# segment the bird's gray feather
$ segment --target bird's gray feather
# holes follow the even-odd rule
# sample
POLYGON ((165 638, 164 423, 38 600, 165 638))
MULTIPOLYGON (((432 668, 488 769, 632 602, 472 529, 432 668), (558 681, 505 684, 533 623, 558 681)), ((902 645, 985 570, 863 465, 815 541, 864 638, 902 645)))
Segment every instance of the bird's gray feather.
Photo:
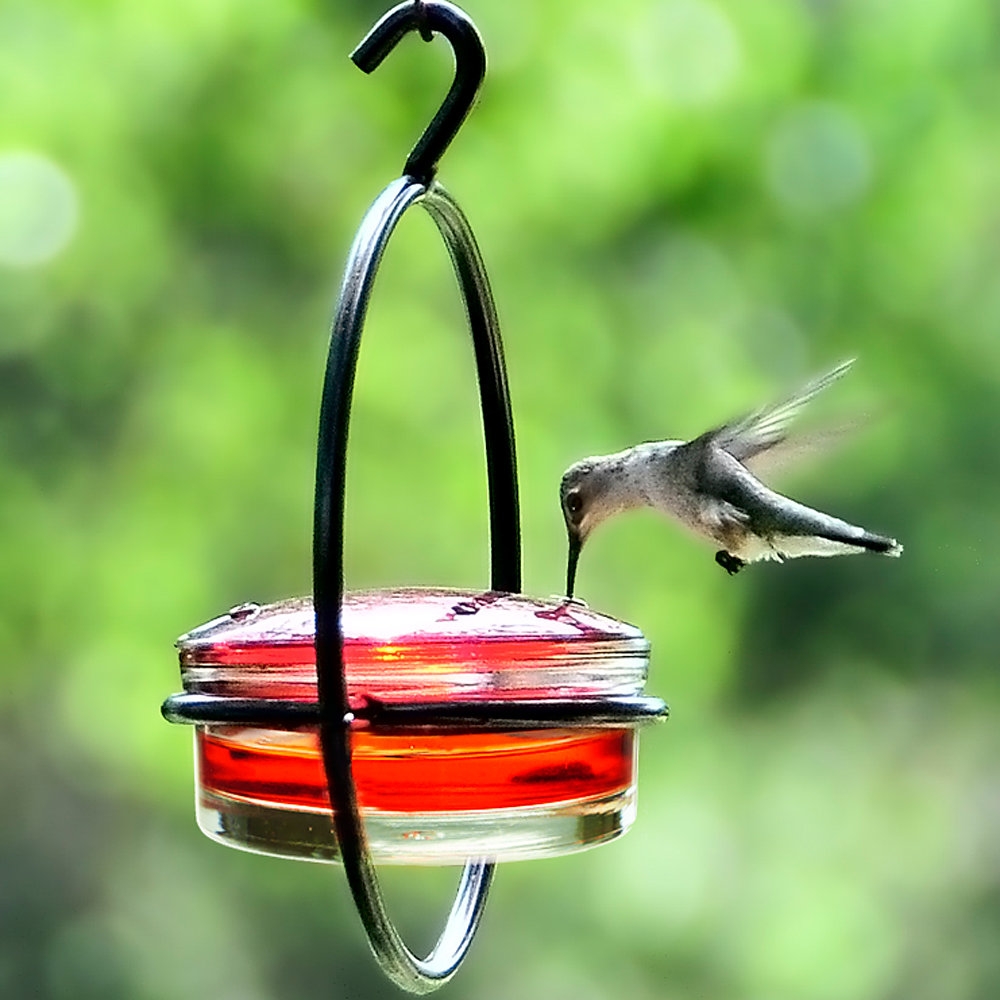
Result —
POLYGON ((731 454, 706 442, 702 460, 702 489, 713 498, 727 502, 744 514, 746 526, 755 534, 764 538, 783 536, 846 536, 861 535, 863 531, 847 522, 816 510, 771 490, 755 477, 731 454))

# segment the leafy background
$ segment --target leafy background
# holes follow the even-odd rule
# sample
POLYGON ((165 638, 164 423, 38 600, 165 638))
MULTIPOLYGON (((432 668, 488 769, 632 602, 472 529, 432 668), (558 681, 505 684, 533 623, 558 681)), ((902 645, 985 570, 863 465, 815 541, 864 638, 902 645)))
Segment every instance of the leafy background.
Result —
MULTIPOLYGON (((619 0, 618 4, 468 0, 492 59, 481 102, 443 163, 442 178, 472 217, 494 281, 507 345, 521 468, 526 590, 543 596, 561 590, 565 552, 555 484, 570 461, 654 437, 692 435, 849 355, 860 362, 823 405, 864 425, 852 442, 781 483, 809 502, 903 540, 904 559, 806 560, 725 577, 706 548, 650 515, 624 518, 601 529, 582 558, 579 592, 594 606, 639 624, 653 641, 650 689, 672 703, 672 721, 643 735, 639 818, 628 838, 594 853, 501 868, 482 936, 446 997, 699 997, 714 1000, 972 1000, 1000 993, 1000 687, 996 681, 1000 362, 1000 115, 1000 9, 990 0, 619 0)), ((374 968, 338 870, 228 852, 199 836, 191 812, 190 733, 160 721, 158 703, 178 685, 172 638, 234 604, 307 592, 315 415, 333 297, 353 228, 437 104, 452 72, 446 46, 409 37, 370 79, 345 58, 383 8, 369 1, 3 0, 0 4, 0 898, 0 993, 5 997, 252 1000, 396 995, 374 968)), ((482 585, 486 577, 484 476, 471 361, 448 263, 427 219, 409 215, 387 257, 361 359, 351 440, 348 583, 482 585)), ((413 941, 427 943, 452 888, 453 871, 388 873, 390 900, 413 941)))

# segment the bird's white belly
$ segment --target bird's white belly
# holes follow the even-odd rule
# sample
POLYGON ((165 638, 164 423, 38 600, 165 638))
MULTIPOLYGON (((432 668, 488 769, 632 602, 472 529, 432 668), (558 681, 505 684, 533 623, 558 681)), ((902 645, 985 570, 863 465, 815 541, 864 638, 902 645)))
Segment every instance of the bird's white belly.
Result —
POLYGON ((771 539, 767 539, 748 533, 739 550, 733 553, 748 563, 767 560, 778 560, 807 556, 834 556, 861 552, 860 547, 817 536, 776 536, 771 539))

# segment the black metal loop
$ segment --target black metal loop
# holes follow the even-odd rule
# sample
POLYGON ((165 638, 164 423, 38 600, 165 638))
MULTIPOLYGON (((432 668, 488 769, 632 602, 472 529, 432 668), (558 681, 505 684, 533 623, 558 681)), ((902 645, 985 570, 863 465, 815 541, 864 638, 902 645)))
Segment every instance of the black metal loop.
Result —
POLYGON ((349 418, 358 349, 374 279, 388 240, 403 214, 413 205, 421 202, 436 223, 452 259, 466 307, 478 373, 488 469, 492 590, 520 591, 520 531, 513 427, 498 322, 485 268, 470 227, 460 208, 443 189, 403 177, 389 185, 377 198, 362 221, 349 256, 334 323, 320 415, 313 548, 317 675, 321 741, 335 828, 348 881, 372 947, 385 972, 401 987, 415 993, 428 992, 449 979, 464 958, 481 918, 494 868, 491 861, 470 861, 465 866, 456 899, 438 943, 426 960, 417 959, 404 944, 386 912, 358 809, 351 765, 350 714, 344 670, 340 610, 343 598, 344 497, 349 418))
MULTIPOLYGON (((370 699, 352 709, 344 723, 380 734, 395 734, 450 731, 464 732, 551 729, 587 729, 622 728, 665 720, 668 713, 665 703, 659 698, 633 695, 604 698, 577 698, 534 700, 490 700, 463 702, 436 702, 397 704, 370 699)), ((223 695, 185 693, 169 696, 160 709, 167 721, 200 725, 234 725, 272 727, 285 729, 314 726, 320 722, 320 709, 315 701, 237 698, 223 695)))
POLYGON ((486 58, 483 42, 473 22, 463 11, 444 0, 407 0, 391 10, 379 20, 350 56, 356 65, 366 73, 373 72, 406 34, 417 30, 429 41, 433 30, 448 38, 455 58, 455 75, 450 88, 436 114, 412 150, 404 167, 404 174, 427 185, 433 180, 438 162, 473 107, 480 86, 485 76, 486 58))

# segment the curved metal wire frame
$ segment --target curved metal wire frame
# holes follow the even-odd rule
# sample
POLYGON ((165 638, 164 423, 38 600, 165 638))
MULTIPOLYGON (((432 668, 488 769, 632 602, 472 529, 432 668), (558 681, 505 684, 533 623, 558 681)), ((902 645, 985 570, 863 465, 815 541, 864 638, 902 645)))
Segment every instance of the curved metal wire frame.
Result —
POLYGON ((371 945, 386 974, 401 987, 415 993, 429 992, 450 978, 467 953, 482 915, 495 866, 489 861, 469 861, 464 868, 456 898, 438 942, 425 960, 411 954, 386 912, 357 805, 351 765, 350 728, 353 718, 347 698, 340 615, 343 592, 343 524, 348 424, 358 346, 374 279, 388 240, 406 209, 421 202, 434 220, 450 253, 465 303, 474 346, 482 407, 488 471, 492 587, 497 590, 520 591, 520 530, 513 428, 497 316, 487 276, 472 230, 457 204, 440 188, 430 187, 437 163, 473 105, 485 71, 485 49, 470 18, 451 4, 435 1, 400 4, 380 20, 351 56, 366 73, 375 69, 408 31, 419 30, 426 39, 435 29, 446 36, 456 57, 455 79, 442 105, 407 160, 403 177, 386 188, 365 215, 350 252, 334 324, 322 400, 318 448, 313 547, 317 677, 323 757, 333 811, 333 820, 348 881, 371 945))
POLYGON ((349 415, 357 355, 366 310, 378 266, 390 236, 407 208, 422 203, 436 223, 450 253, 465 301, 475 349, 487 454, 490 505, 492 589, 508 591, 520 590, 520 532, 513 430, 496 312, 483 263, 469 225, 457 204, 440 187, 429 187, 406 176, 390 184, 373 204, 362 223, 350 253, 334 326, 321 407, 314 523, 314 599, 316 611, 316 655, 321 741, 335 828, 348 881, 372 947, 386 974, 401 987, 415 993, 429 992, 449 979, 463 960, 480 921, 495 866, 487 860, 466 862, 454 904, 439 940, 427 958, 420 960, 406 947, 386 911, 358 809, 351 765, 350 727, 353 717, 347 697, 340 615, 343 593, 344 494, 349 415))
POLYGON ((313 562, 318 700, 322 751, 337 836, 348 881, 373 951, 386 974, 399 986, 414 993, 427 993, 449 979, 466 955, 482 915, 495 866, 487 860, 470 861, 465 865, 455 900, 437 944, 425 960, 416 957, 407 949, 386 911, 358 809, 351 765, 350 727, 354 719, 347 697, 340 615, 343 593, 344 494, 349 417, 358 348, 374 279, 388 240, 403 214, 413 205, 422 203, 435 222, 451 256, 465 303, 474 347, 482 409, 488 472, 492 589, 517 592, 521 585, 519 513, 513 428, 498 321, 484 265, 470 226, 458 205, 441 188, 431 185, 438 161, 472 107, 485 72, 485 49, 472 20, 457 8, 440 0, 402 3, 383 16, 351 56, 366 73, 375 69, 408 31, 418 30, 427 39, 436 30, 447 37, 455 56, 455 78, 443 104, 407 159, 403 177, 389 185, 371 206, 358 231, 348 259, 334 323, 321 404, 314 516, 313 562))

